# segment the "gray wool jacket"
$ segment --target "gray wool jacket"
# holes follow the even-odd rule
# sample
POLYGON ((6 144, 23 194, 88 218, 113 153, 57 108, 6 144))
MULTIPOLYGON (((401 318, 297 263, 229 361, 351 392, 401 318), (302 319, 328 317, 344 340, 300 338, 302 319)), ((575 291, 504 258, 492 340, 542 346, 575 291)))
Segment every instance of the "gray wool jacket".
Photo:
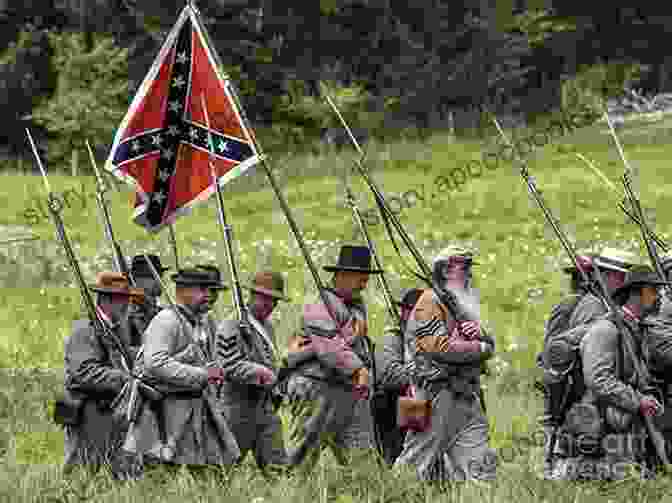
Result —
MULTIPOLYGON (((119 449, 123 432, 114 419, 113 410, 108 407, 130 377, 121 370, 121 356, 112 344, 108 344, 103 340, 104 347, 96 336, 93 324, 87 319, 74 321, 72 335, 66 339, 64 357, 65 381, 66 391, 73 399, 84 401, 81 424, 74 426, 67 426, 65 432, 65 466, 85 463, 100 464, 119 449)), ((127 338, 120 324, 109 326, 124 342, 127 338)))

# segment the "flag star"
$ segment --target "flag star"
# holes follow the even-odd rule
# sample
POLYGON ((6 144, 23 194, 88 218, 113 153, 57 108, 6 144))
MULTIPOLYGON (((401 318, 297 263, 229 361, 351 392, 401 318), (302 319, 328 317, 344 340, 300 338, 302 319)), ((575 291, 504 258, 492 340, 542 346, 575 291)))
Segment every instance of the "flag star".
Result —
POLYGON ((179 129, 174 125, 170 125, 172 126, 169 126, 167 134, 168 134, 174 137, 174 136, 178 136, 180 133, 179 129))
POLYGON ((175 100, 176 101, 172 101, 169 103, 169 107, 170 111, 175 112, 179 112, 181 107, 181 105, 179 101, 175 100))
POLYGON ((160 147, 163 140, 163 139, 160 134, 156 134, 158 135, 152 137, 152 144, 160 147))
POLYGON ((187 57, 186 52, 182 51, 184 52, 179 53, 177 57, 177 63, 183 64, 187 62, 187 57))
POLYGON ((168 180, 169 177, 170 179, 170 174, 169 170, 160 170, 158 174, 158 177, 164 182, 168 180))
POLYGON ((178 77, 177 78, 173 80, 173 87, 177 87, 181 89, 181 87, 185 85, 186 83, 182 75, 178 75, 178 77))
POLYGON ((162 192, 158 192, 153 194, 153 200, 159 203, 161 203, 166 199, 166 195, 162 192))
POLYGON ((174 153, 171 149, 167 149, 162 151, 162 157, 163 157, 168 160, 172 159, 173 155, 174 157, 174 153))
POLYGON ((190 134, 190 137, 195 140, 198 139, 199 134, 197 129, 192 127, 189 134, 190 134))
POLYGON ((137 140, 133 142, 131 147, 134 152, 137 152, 141 148, 140 144, 137 140))
POLYGON ((228 142, 223 141, 220 139, 218 147, 218 149, 221 151, 219 152, 228 151, 228 142))

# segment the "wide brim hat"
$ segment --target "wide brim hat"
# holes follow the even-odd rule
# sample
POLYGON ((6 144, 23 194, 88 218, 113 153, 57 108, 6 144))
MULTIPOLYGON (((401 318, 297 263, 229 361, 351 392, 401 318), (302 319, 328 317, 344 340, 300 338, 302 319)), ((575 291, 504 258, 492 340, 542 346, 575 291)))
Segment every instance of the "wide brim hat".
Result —
POLYGON ((199 265, 195 268, 204 271, 210 274, 214 285, 209 287, 212 289, 217 290, 227 290, 230 288, 223 283, 220 271, 218 267, 213 265, 199 265))
POLYGON ((171 276, 171 280, 179 287, 203 286, 208 288, 227 289, 228 287, 215 277, 212 271, 196 268, 180 269, 179 271, 171 276))
POLYGON ((623 285, 612 293, 612 298, 619 304, 623 304, 632 289, 636 287, 645 286, 660 286, 672 284, 668 281, 660 279, 654 270, 647 266, 635 266, 632 270, 628 272, 623 285))
POLYGON ((470 265, 480 265, 472 259, 475 255, 474 251, 468 248, 462 246, 454 245, 450 245, 439 252, 436 256, 433 261, 433 265, 435 265, 439 262, 448 262, 451 258, 456 257, 462 257, 467 260, 468 260, 470 265))
POLYGON ((144 297, 144 290, 139 288, 132 288, 126 275, 122 273, 112 272, 102 272, 97 275, 95 284, 89 285, 89 289, 97 293, 106 294, 112 294, 127 295, 133 297, 144 297))
POLYGON ((383 273, 383 270, 371 268, 371 253, 369 248, 365 246, 357 246, 345 245, 341 247, 337 263, 337 265, 323 266, 323 269, 328 272, 346 271, 373 274, 378 274, 383 273))
POLYGON ((394 303, 399 306, 405 306, 411 308, 415 307, 424 290, 417 288, 409 288, 402 290, 399 300, 395 300, 394 303))
POLYGON ((593 262, 594 265, 600 268, 618 271, 627 273, 634 265, 641 265, 641 259, 635 254, 625 250, 607 247, 598 255, 594 257, 593 262))
POLYGON ((281 273, 273 272, 259 272, 254 277, 251 283, 243 285, 248 290, 275 298, 287 302, 291 300, 284 294, 284 279, 281 273))
MULTIPOLYGON (((151 276, 151 271, 144 255, 137 255, 133 257, 131 265, 131 274, 136 275, 144 275, 151 276)), ((151 254, 146 254, 152 264, 159 274, 162 274, 166 271, 172 269, 169 267, 163 267, 159 256, 151 254)))

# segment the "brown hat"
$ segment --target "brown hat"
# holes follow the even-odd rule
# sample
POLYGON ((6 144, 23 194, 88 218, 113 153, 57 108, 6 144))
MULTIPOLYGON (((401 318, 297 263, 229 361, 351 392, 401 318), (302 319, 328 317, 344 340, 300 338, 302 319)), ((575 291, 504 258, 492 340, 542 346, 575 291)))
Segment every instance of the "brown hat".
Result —
POLYGON ((284 295, 284 278, 280 273, 274 272, 258 272, 254 277, 252 284, 245 285, 245 288, 249 289, 249 290, 283 300, 289 303, 290 299, 284 295))
POLYGON ((114 272, 102 272, 98 274, 96 282, 94 285, 89 285, 89 287, 93 292, 102 293, 126 295, 133 297, 144 297, 144 289, 132 288, 129 285, 129 280, 125 274, 114 272))

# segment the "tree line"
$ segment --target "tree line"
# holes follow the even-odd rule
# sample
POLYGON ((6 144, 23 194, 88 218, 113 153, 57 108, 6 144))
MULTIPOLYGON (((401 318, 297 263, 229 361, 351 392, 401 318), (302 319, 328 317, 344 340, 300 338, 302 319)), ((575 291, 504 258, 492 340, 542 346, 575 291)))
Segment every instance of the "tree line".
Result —
MULTIPOLYGON (((410 129, 420 132, 452 127, 459 131, 478 128, 482 105, 502 113, 524 116, 528 120, 568 106, 586 106, 580 94, 588 92, 606 97, 619 93, 624 83, 635 81, 647 92, 668 91, 670 58, 654 47, 664 46, 667 27, 672 24, 672 17, 655 15, 647 0, 634 9, 617 0, 606 10, 587 2, 566 0, 324 0, 316 2, 253 0, 198 0, 198 5, 228 72, 236 79, 251 117, 281 147, 304 144, 335 124, 320 98, 320 83, 331 83, 350 113, 375 136, 386 136, 410 129)), ((23 126, 29 122, 48 140, 49 159, 64 159, 85 130, 103 151, 112 142, 112 133, 177 16, 185 2, 173 0, 0 0, 0 99, 6 119, 0 125, 0 145, 6 158, 26 154, 23 126)))

